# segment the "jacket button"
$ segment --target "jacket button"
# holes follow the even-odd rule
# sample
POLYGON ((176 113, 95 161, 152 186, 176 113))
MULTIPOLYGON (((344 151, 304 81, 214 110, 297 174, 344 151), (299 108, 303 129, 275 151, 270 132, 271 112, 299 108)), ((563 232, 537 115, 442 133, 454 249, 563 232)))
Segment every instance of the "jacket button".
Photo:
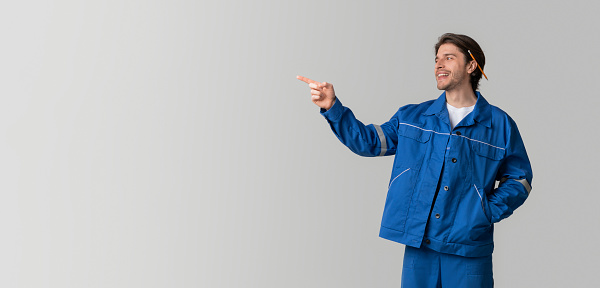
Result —
POLYGON ((438 212, 436 215, 435 213, 435 218, 439 219, 440 218, 440 214, 438 212))
POLYGON ((428 239, 426 239, 425 242, 426 244, 430 244, 432 242, 428 239))
POLYGON ((457 161, 456 157, 455 159, 454 157, 451 161, 454 163, 458 162, 457 161))
POLYGON ((449 187, 448 186, 444 186, 444 190, 447 191, 449 190, 449 187))
POLYGON ((458 131, 457 130, 456 135, 460 135, 459 136, 462 134, 460 133, 462 132, 458 131))

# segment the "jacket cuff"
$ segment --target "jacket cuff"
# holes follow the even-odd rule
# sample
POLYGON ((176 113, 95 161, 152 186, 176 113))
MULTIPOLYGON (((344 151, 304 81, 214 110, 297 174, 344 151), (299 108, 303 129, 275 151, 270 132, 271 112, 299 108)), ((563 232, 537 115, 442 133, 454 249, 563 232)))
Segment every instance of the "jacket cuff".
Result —
POLYGON ((324 116, 328 121, 335 122, 339 121, 343 113, 343 105, 342 105, 340 100, 336 97, 335 101, 332 107, 328 110, 326 110, 322 108, 320 110, 320 114, 324 116))

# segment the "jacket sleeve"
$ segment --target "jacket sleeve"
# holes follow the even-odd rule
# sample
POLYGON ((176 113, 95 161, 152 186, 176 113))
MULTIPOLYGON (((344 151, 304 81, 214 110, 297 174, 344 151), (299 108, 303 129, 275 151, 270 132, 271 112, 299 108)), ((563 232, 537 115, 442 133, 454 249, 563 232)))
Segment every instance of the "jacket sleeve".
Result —
POLYGON ((530 193, 533 174, 530 162, 526 152, 524 144, 515 122, 509 116, 508 121, 508 141, 506 149, 506 155, 501 164, 495 179, 500 182, 498 186, 488 197, 490 209, 492 216, 492 223, 495 223, 511 215, 515 209, 522 205, 530 193))
POLYGON ((397 135, 397 114, 391 120, 381 125, 375 125, 373 124, 365 125, 357 119, 349 108, 343 106, 337 97, 333 106, 328 110, 321 109, 321 113, 328 122, 332 130, 339 140, 353 152, 359 155, 368 157, 394 155, 396 153, 397 135))

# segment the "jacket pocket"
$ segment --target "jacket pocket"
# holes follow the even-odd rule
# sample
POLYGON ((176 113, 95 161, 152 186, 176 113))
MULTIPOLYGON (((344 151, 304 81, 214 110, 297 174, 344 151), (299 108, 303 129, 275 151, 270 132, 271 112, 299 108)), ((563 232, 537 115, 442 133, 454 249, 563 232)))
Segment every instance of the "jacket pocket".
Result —
POLYGON ((456 210, 456 214, 451 232, 447 242, 476 246, 488 244, 493 242, 492 234, 493 230, 493 226, 490 220, 489 206, 487 202, 486 194, 480 186, 474 184, 464 190, 464 194, 459 203, 456 210))
POLYGON ((404 231, 407 216, 412 196, 416 182, 416 178, 418 173, 418 167, 404 167, 394 169, 394 173, 389 183, 387 196, 382 219, 382 226, 399 231, 404 231))
POLYGON ((398 135, 404 137, 412 139, 422 143, 426 143, 430 139, 431 135, 432 132, 419 128, 415 125, 402 123, 398 125, 398 135))
POLYGON ((480 200, 480 204, 481 210, 483 213, 483 215, 487 221, 488 224, 491 224, 491 214, 489 210, 488 200, 487 199, 487 195, 481 187, 474 184, 473 186, 480 200))
POLYGON ((502 160, 505 155, 505 149, 478 141, 474 140, 470 140, 469 145, 472 151, 476 154, 483 157, 493 160, 502 160))
POLYGON ((412 164, 422 165, 428 147, 432 132, 424 130, 412 124, 399 124, 397 132, 398 136, 398 140, 396 146, 396 156, 394 162, 395 169, 402 169, 400 172, 409 167, 412 169, 416 168, 412 164))

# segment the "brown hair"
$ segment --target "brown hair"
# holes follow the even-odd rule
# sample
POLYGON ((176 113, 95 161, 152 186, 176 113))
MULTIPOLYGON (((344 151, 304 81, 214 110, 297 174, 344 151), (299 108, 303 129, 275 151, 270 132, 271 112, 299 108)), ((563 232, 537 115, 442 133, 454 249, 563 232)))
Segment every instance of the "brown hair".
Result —
MULTIPOLYGON (((459 49, 464 55, 467 63, 472 60, 472 59, 467 50, 470 50, 476 60, 477 64, 483 69, 485 65, 485 56, 481 48, 477 42, 470 37, 465 35, 450 33, 445 33, 439 37, 437 44, 435 46, 435 50, 436 56, 439 49, 442 44, 451 43, 458 47, 459 49)), ((482 75, 481 71, 479 69, 475 69, 474 73, 471 73, 470 82, 474 92, 478 88, 480 79, 481 79, 482 75)))

